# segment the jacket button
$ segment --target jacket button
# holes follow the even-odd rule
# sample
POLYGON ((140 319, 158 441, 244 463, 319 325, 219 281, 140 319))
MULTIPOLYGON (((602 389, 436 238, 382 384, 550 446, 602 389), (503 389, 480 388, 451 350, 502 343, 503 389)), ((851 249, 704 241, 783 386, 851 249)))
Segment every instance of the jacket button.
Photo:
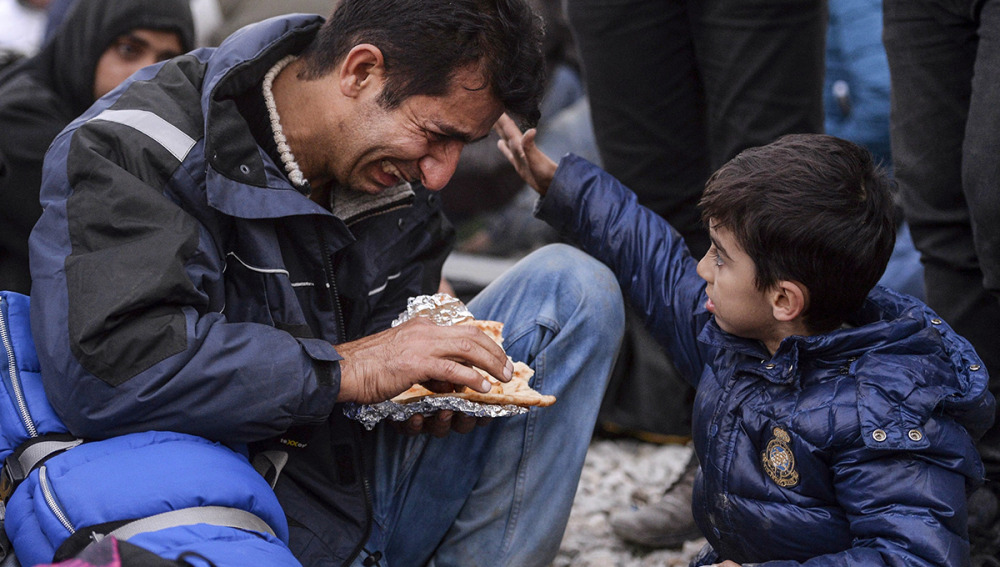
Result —
POLYGON ((880 429, 877 429, 872 432, 872 438, 877 442, 882 442, 886 440, 887 436, 884 430, 880 429))
POLYGON ((972 371, 977 371, 981 368, 980 365, 976 364, 974 364, 969 367, 969 369, 972 371))
POLYGON ((250 168, 246 164, 242 164, 239 166, 239 170, 245 175, 249 174, 250 172, 250 168))
POLYGON ((716 436, 718 432, 718 428, 719 429, 717 424, 713 424, 710 428, 709 433, 712 437, 716 436))
POLYGON ((934 318, 929 321, 934 325, 940 325, 942 322, 942 320, 938 318, 934 318))
POLYGON ((775 364, 774 363, 770 363, 765 366, 766 369, 770 370, 775 368, 775 364))
POLYGON ((915 429, 911 429, 908 433, 908 437, 913 441, 917 442, 923 439, 923 435, 919 430, 915 429))
POLYGON ((404 220, 403 218, 399 218, 397 224, 399 230, 403 230, 404 228, 404 220))

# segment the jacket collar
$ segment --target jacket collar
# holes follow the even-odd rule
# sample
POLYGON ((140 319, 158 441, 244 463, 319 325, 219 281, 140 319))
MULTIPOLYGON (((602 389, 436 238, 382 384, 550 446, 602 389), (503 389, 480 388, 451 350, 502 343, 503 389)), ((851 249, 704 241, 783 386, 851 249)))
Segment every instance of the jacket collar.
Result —
POLYGON ((772 356, 760 341, 734 336, 722 330, 713 317, 699 335, 699 340, 713 348, 743 356, 760 363, 757 373, 769 381, 787 385, 799 379, 798 365, 801 358, 853 361, 872 350, 885 345, 905 341, 927 328, 944 324, 919 301, 877 285, 869 294, 862 308, 848 319, 848 324, 837 330, 813 336, 791 336, 784 339, 772 356))
MULTIPOLYGON (((201 102, 205 112, 205 153, 208 166, 208 201, 215 208, 228 215, 244 218, 275 218, 289 216, 331 213, 307 198, 290 184, 278 165, 257 145, 244 118, 240 115, 231 97, 257 86, 268 69, 287 54, 301 52, 313 39, 324 20, 318 16, 293 15, 269 19, 241 30, 224 41, 208 60, 201 102)), ((332 213, 347 224, 412 203, 413 192, 408 184, 402 184, 377 195, 370 195, 343 190, 333 192, 331 199, 332 213)))

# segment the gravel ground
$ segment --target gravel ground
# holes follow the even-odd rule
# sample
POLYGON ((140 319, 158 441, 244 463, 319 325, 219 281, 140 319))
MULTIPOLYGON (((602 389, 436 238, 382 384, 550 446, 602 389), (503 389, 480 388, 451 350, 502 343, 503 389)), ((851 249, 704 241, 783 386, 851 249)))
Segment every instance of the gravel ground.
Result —
POLYGON ((686 567, 689 560, 701 549, 704 539, 687 542, 681 549, 652 551, 628 545, 614 535, 607 520, 611 513, 657 500, 667 485, 680 475, 690 454, 690 448, 679 445, 657 445, 628 439, 622 440, 596 439, 590 446, 562 545, 552 567, 651 567, 655 566, 686 567))

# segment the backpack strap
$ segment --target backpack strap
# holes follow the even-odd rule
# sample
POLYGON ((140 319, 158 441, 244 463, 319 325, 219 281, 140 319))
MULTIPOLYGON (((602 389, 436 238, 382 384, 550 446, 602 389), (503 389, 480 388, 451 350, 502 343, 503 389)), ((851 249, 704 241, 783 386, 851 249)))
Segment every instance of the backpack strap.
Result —
POLYGON ((235 528, 247 531, 263 533, 276 537, 275 533, 265 521, 251 512, 237 508, 221 506, 203 506, 179 509, 162 513, 132 521, 114 530, 98 539, 109 536, 126 541, 137 534, 152 532, 173 527, 198 524, 209 524, 217 526, 235 528))
POLYGON ((107 523, 79 529, 63 542, 55 553, 54 560, 58 561, 74 557, 90 544, 111 536, 121 541, 125 541, 137 535, 174 527, 204 524, 238 529, 258 534, 266 534, 277 537, 272 528, 262 519, 251 512, 237 508, 222 506, 198 506, 169 511, 138 519, 107 523))
POLYGON ((4 460, 2 470, 0 470, 0 502, 6 504, 16 488, 33 470, 50 458, 83 443, 83 439, 77 438, 67 434, 47 434, 29 439, 22 444, 4 460))

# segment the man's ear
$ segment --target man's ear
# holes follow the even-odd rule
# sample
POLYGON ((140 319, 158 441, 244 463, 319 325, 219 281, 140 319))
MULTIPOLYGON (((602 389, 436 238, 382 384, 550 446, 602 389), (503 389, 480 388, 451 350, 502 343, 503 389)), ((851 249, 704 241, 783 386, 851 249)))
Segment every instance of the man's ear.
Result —
POLYGON ((339 72, 339 82, 343 95, 350 97, 356 97, 366 88, 383 78, 385 69, 383 55, 380 49, 370 44, 358 44, 350 50, 342 62, 339 72))
POLYGON ((776 320, 786 322, 794 320, 805 312, 809 303, 809 296, 808 289, 802 284, 796 281, 780 280, 771 294, 772 314, 776 320))

